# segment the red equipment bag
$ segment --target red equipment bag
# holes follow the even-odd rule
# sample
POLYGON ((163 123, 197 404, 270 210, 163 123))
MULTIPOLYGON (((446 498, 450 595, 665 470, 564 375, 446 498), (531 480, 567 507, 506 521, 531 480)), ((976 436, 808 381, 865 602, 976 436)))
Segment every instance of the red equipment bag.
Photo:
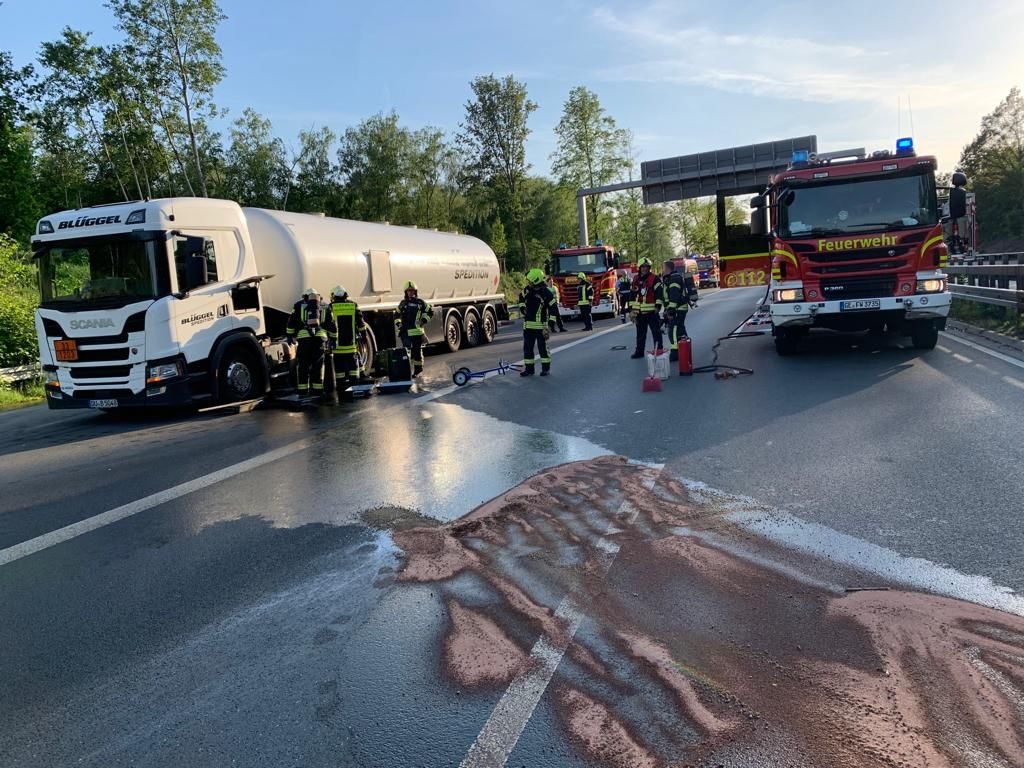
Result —
POLYGON ((692 347, 691 338, 684 336, 678 340, 677 345, 678 351, 679 375, 693 375, 692 347))

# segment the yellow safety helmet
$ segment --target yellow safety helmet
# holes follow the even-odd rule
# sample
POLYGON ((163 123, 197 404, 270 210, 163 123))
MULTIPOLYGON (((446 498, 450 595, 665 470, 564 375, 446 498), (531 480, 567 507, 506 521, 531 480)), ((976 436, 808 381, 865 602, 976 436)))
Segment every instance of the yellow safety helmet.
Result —
POLYGON ((587 278, 586 274, 583 272, 579 272, 577 276, 580 280, 586 280, 587 278))
POLYGON ((415 282, 411 280, 407 280, 403 286, 403 290, 418 290, 417 286, 415 282))
POLYGON ((646 266, 651 267, 653 266, 652 262, 649 258, 643 257, 638 262, 638 267, 646 266))
POLYGON ((529 283, 536 284, 543 282, 545 278, 544 272, 538 268, 533 268, 527 272, 527 279, 529 283))

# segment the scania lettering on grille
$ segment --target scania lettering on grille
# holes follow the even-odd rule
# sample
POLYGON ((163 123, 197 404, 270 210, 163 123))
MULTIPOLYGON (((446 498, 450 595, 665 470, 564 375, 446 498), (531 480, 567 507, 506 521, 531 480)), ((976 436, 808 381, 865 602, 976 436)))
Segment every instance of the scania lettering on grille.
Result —
POLYGON ((76 330, 97 328, 112 328, 116 326, 111 318, 101 318, 97 319, 71 320, 69 324, 72 330, 76 330))

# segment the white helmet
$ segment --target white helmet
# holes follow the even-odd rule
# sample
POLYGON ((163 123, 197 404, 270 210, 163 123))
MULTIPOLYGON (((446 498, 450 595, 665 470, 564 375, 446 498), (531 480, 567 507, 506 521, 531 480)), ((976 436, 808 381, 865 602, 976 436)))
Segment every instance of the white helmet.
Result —
POLYGON ((303 296, 306 297, 312 296, 316 296, 317 294, 316 290, 312 288, 308 288, 303 292, 303 296))
POLYGON ((348 292, 344 287, 340 285, 336 285, 332 290, 332 296, 342 297, 346 296, 348 292))

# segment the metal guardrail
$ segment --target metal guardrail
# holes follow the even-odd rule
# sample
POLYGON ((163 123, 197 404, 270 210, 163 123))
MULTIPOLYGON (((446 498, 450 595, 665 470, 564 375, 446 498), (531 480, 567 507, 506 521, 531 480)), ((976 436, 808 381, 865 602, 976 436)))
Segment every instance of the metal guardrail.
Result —
POLYGON ((954 297, 968 301, 1016 309, 1019 314, 1024 314, 1024 253, 1003 253, 999 254, 975 254, 971 256, 957 258, 957 263, 952 263, 944 269, 950 277, 949 290, 954 297))
POLYGON ((40 376, 40 368, 38 363, 16 367, 0 369, 0 383, 9 384, 32 380, 40 376))

